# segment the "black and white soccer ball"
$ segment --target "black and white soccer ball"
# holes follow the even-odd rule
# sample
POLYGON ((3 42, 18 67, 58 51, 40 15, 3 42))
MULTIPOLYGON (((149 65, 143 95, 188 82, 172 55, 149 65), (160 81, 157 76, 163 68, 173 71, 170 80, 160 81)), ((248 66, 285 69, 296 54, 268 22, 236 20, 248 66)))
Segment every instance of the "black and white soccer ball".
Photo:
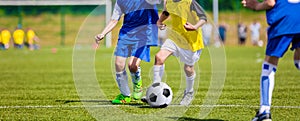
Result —
POLYGON ((147 90, 146 95, 146 99, 148 103, 151 107, 158 108, 164 108, 168 106, 171 103, 172 99, 173 93, 171 89, 166 83, 162 82, 156 82, 158 83, 153 83, 147 90))

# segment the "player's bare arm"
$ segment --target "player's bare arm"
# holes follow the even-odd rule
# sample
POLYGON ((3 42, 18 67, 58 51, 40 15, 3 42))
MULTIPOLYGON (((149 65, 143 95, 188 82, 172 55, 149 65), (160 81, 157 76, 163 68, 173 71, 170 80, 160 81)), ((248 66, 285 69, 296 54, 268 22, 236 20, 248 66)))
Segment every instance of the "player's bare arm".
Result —
POLYGON ((158 25, 159 29, 163 30, 167 27, 166 26, 163 22, 164 21, 169 17, 169 12, 168 12, 165 10, 164 10, 159 18, 158 22, 157 20, 157 27, 158 25))
POLYGON ((198 29, 206 23, 207 19, 207 18, 203 9, 195 0, 192 0, 192 4, 190 6, 191 13, 193 11, 198 15, 196 16, 200 19, 199 20, 196 24, 192 24, 188 22, 184 25, 184 28, 188 31, 194 31, 198 29))
POLYGON ((98 45, 99 43, 105 36, 105 35, 111 31, 112 31, 113 28, 117 25, 118 21, 119 20, 111 20, 102 32, 102 33, 95 36, 95 40, 98 45))
POLYGON ((189 31, 194 31, 198 29, 207 22, 206 21, 206 20, 201 19, 200 21, 199 21, 194 25, 188 22, 184 25, 185 29, 189 31))
POLYGON ((259 2, 256 0, 242 0, 242 3, 244 7, 250 8, 250 9, 259 11, 262 10, 267 10, 272 8, 272 6, 273 8, 276 2, 275 0, 264 0, 263 2, 259 2))

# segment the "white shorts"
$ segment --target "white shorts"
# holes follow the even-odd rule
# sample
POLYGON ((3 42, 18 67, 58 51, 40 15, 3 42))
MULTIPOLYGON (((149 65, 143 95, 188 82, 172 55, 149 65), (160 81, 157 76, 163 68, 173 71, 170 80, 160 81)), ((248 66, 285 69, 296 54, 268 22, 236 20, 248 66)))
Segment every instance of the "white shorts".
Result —
POLYGON ((179 57, 181 62, 185 63, 187 65, 193 66, 195 63, 196 62, 200 59, 200 57, 202 50, 198 50, 194 52, 190 50, 183 49, 177 46, 172 40, 168 39, 163 43, 163 44, 161 48, 162 49, 166 50, 171 51, 174 56, 179 57))
POLYGON ((254 44, 258 42, 259 40, 259 36, 251 36, 252 43, 254 43, 254 44))

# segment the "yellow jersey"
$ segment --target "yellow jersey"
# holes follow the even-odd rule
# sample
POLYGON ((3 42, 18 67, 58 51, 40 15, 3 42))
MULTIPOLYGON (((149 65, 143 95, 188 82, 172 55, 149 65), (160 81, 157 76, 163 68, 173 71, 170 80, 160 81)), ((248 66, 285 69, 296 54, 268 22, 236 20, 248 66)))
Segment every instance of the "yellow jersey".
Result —
POLYGON ((11 38, 11 34, 10 31, 5 29, 6 30, 2 30, 1 33, 1 40, 3 44, 8 44, 11 38))
POLYGON ((24 31, 22 29, 19 29, 15 30, 13 34, 14 42, 16 44, 20 44, 20 45, 24 43, 24 40, 25 36, 24 38, 25 34, 24 31))
POLYGON ((31 44, 35 43, 34 42, 35 32, 34 31, 30 29, 30 30, 27 31, 27 36, 26 34, 27 40, 26 38, 26 43, 31 44))
POLYGON ((202 36, 202 32, 201 28, 195 31, 187 31, 184 27, 184 25, 188 22, 194 25, 201 19, 204 19, 206 22, 206 16, 204 13, 203 9, 197 4, 195 0, 167 0, 166 6, 166 10, 170 13, 171 21, 171 25, 167 25, 171 28, 168 30, 168 34, 169 38, 175 42, 180 48, 190 50, 194 52, 203 48, 204 48, 204 46, 202 36))

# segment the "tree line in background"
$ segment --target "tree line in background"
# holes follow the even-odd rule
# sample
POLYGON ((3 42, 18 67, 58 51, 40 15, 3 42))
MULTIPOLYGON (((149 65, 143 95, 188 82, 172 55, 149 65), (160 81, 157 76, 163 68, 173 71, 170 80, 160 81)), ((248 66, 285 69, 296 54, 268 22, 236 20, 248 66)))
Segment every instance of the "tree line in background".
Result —
MULTIPOLYGON (((63 11, 68 14, 87 14, 97 7, 98 6, 93 5, 85 6, 71 6, 67 5, 69 6, 1 6, 0 11, 0 15, 19 15, 19 14, 21 10, 22 14, 31 15, 38 15, 42 13, 54 13, 52 14, 60 13, 62 10, 63 7, 63 11)), ((238 11, 243 8, 242 7, 240 1, 241 0, 218 0, 219 4, 219 10, 222 11, 238 11)), ((195 0, 207 11, 212 11, 213 1, 214 0, 195 0)), ((99 14, 104 14, 105 10, 105 7, 101 7, 103 8, 103 11, 99 11, 99 14)), ((116 0, 112 0, 113 4, 114 4, 116 0)))
MULTIPOLYGON (((242 6, 241 5, 241 0, 218 0, 219 5, 217 6, 219 6, 219 10, 222 11, 238 11, 240 10, 242 6)), ((213 0, 195 0, 207 11, 211 11, 213 10, 212 6, 213 8, 213 0)))
MULTIPOLYGON (((69 6, 1 6, 0 11, 0 15, 18 15, 21 13, 27 15, 39 15, 43 13, 51 13, 56 14, 62 12, 69 14, 88 14, 97 7, 96 5, 76 6, 75 5, 73 6, 67 5, 69 6)), ((104 9, 100 11, 96 14, 104 14, 105 12, 105 7, 101 7, 104 9)))

